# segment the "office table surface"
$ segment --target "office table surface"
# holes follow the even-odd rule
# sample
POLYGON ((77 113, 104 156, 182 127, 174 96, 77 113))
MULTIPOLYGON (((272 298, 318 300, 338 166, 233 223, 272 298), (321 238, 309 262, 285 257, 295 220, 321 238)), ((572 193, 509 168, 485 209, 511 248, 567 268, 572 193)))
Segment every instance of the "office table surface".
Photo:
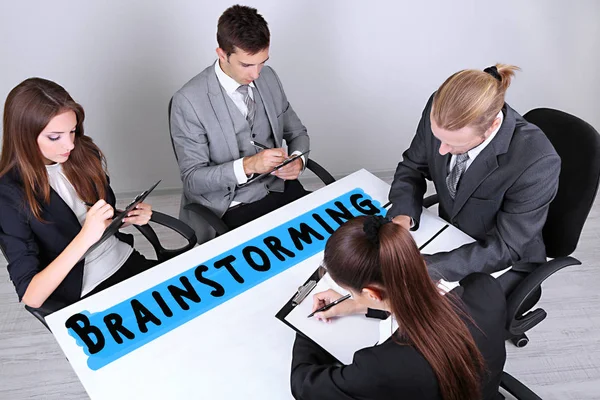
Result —
MULTIPOLYGON (((365 170, 361 170, 282 208, 117 285, 76 303, 49 316, 47 320, 54 335, 89 395, 93 399, 173 399, 184 398, 205 399, 292 399, 289 384, 291 353, 295 332, 275 318, 275 314, 290 298, 322 261, 322 251, 173 329, 136 349, 95 370, 88 366, 88 357, 65 327, 65 321, 71 316, 84 310, 92 314, 103 311, 223 253, 251 239, 357 188, 361 189, 382 206, 387 203, 389 185, 365 170)), ((450 225, 424 248, 422 252, 450 250, 472 240, 450 225)), ((419 246, 427 242, 447 223, 426 210, 423 214, 420 229, 412 234, 419 246)))

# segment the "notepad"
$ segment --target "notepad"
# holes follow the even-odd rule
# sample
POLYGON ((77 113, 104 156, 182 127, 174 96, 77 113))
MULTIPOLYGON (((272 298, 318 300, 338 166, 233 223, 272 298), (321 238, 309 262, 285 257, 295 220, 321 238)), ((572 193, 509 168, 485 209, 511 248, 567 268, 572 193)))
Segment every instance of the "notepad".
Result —
POLYGON ((349 292, 340 287, 326 274, 319 281, 309 296, 297 306, 292 309, 283 319, 296 330, 308 337, 343 364, 351 364, 355 352, 364 348, 374 346, 379 341, 379 326, 380 320, 366 317, 365 315, 356 315, 333 318, 329 324, 314 318, 306 318, 312 311, 313 299, 311 295, 331 289, 343 295, 349 292))

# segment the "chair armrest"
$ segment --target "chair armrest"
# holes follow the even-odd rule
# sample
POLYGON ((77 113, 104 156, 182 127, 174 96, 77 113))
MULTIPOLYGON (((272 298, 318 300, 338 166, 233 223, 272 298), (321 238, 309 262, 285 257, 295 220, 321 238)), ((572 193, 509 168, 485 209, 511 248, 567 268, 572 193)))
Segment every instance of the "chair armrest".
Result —
POLYGON ((541 398, 528 388, 519 381, 506 372, 502 372, 500 386, 516 398, 520 400, 541 400, 541 398))
POLYGON ((542 264, 535 269, 529 274, 525 278, 513 291, 509 296, 507 300, 507 315, 509 328, 509 332, 513 335, 519 335, 524 333, 543 320, 546 315, 545 311, 541 309, 537 309, 522 316, 517 315, 519 311, 526 301, 540 286, 547 278, 563 268, 573 265, 581 265, 580 261, 572 257, 560 257, 542 264))
POLYGON ((222 235, 226 233, 230 230, 224 222, 212 211, 206 207, 200 204, 196 203, 191 203, 184 206, 184 209, 188 210, 198 215, 202 218, 215 230, 218 235, 222 235))
POLYGON ((326 186, 336 181, 334 177, 324 168, 312 159, 308 159, 306 168, 313 172, 326 186))
POLYGON ((197 242, 196 236, 194 230, 180 220, 160 212, 153 211, 150 221, 154 222, 160 225, 164 226, 173 230, 185 238, 188 242, 188 244, 178 249, 165 249, 160 243, 160 241, 156 234, 150 225, 141 225, 143 226, 134 225, 151 244, 153 246, 159 262, 163 262, 187 251, 194 247, 197 242))
POLYGON ((423 207, 428 208, 429 208, 434 205, 439 203, 439 198, 438 194, 433 194, 423 199, 423 207))
POLYGON ((50 330, 45 320, 45 317, 67 306, 68 304, 64 302, 59 301, 52 299, 47 299, 40 308, 35 308, 25 305, 25 309, 29 312, 35 317, 50 331, 50 330))

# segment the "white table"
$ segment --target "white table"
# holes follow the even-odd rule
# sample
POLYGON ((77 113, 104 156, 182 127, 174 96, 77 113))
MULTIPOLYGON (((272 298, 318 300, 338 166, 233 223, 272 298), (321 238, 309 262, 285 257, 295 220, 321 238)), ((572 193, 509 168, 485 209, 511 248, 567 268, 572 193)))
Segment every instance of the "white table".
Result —
MULTIPOLYGON (((89 395, 93 399, 290 399, 289 378, 292 345, 295 333, 274 316, 322 261, 321 251, 239 294, 225 302, 170 330, 165 328, 171 320, 163 315, 158 316, 161 321, 160 327, 149 321, 146 335, 135 330, 137 342, 156 330, 163 329, 165 333, 119 357, 114 355, 119 346, 107 335, 105 348, 94 356, 111 353, 114 360, 103 365, 88 366, 88 357, 65 326, 67 319, 83 311, 105 317, 108 309, 120 304, 124 308, 130 307, 128 299, 141 298, 141 293, 202 264, 207 264, 207 269, 217 271, 208 261, 264 233, 282 226, 300 216, 346 193, 359 188, 383 206, 387 201, 389 185, 366 171, 361 170, 278 210, 119 284, 52 314, 47 319, 50 328, 89 395)), ((423 252, 449 250, 469 241, 469 237, 450 226, 424 248, 423 252)), ((425 243, 447 223, 424 210, 419 230, 413 234, 418 245, 425 243)), ((209 302, 206 290, 200 295, 205 303, 209 302)), ((238 266, 238 272, 243 276, 248 272, 238 266)), ((244 285, 232 281, 227 288, 235 284, 243 289, 244 285)), ((123 326, 132 327, 130 319, 123 326)))

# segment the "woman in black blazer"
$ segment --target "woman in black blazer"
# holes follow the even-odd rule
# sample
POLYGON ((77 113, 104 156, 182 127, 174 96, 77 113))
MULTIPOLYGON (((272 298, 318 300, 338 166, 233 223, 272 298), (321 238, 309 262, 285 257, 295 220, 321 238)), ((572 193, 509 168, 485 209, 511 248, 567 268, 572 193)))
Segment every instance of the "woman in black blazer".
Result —
MULTIPOLYGON (((390 336, 375 346, 357 351, 351 365, 341 366, 317 345, 299 333, 294 344, 291 377, 292 394, 299 400, 320 399, 364 399, 467 400, 499 398, 498 389, 506 356, 504 344, 504 330, 506 315, 505 297, 500 287, 491 276, 479 273, 470 275, 461 281, 461 286, 448 293, 443 293, 429 277, 424 261, 409 232, 402 227, 379 216, 355 218, 342 226, 330 237, 325 248, 324 265, 333 280, 352 294, 352 298, 314 316, 324 321, 345 315, 363 313, 370 316, 384 315, 390 336)), ((330 290, 314 295, 314 310, 342 296, 330 290)))
MULTIPOLYGON (((9 94, 5 104, 3 124, 3 144, 0 159, 0 244, 7 257, 9 274, 20 300, 31 307, 38 308, 49 298, 66 305, 74 302, 86 295, 90 295, 153 266, 157 262, 147 260, 132 248, 133 236, 118 233, 90 252, 85 259, 79 260, 92 245, 98 241, 114 214, 115 196, 110 187, 105 169, 105 160, 100 150, 83 131, 84 111, 59 84, 43 79, 31 77, 15 87, 9 94)), ((125 225, 133 224, 142 225, 148 222, 152 213, 150 205, 141 203, 125 220, 125 225)))

